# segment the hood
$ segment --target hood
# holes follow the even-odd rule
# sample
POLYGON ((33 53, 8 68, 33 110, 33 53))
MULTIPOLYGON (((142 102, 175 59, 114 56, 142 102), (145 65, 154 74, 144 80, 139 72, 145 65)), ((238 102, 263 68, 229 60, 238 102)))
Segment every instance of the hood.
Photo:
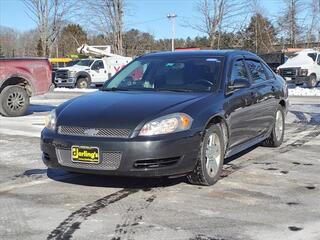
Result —
POLYGON ((310 52, 299 52, 297 56, 290 58, 283 64, 278 67, 281 68, 290 68, 301 67, 305 67, 309 65, 314 63, 314 62, 311 57, 310 58, 307 54, 310 52))
POLYGON ((74 65, 73 66, 61 68, 58 69, 60 70, 64 70, 75 71, 90 70, 90 67, 86 66, 74 65))
POLYGON ((166 114, 173 107, 175 111, 179 105, 184 106, 190 102, 190 104, 208 95, 209 94, 197 93, 189 93, 151 92, 134 92, 130 91, 126 92, 109 92, 99 91, 94 93, 82 96, 72 100, 67 104, 61 105, 57 110, 57 126, 63 125, 68 126, 82 127, 103 128, 134 129, 142 122, 151 120, 159 116, 162 112, 166 111, 166 114))

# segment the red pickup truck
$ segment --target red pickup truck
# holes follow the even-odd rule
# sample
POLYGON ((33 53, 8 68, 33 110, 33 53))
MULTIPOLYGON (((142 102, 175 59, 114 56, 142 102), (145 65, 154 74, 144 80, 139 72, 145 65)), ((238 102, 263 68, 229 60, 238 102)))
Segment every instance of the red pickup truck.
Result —
POLYGON ((49 90, 51 83, 51 65, 47 59, 39 58, 0 58, 0 112, 2 115, 11 117, 24 115, 28 108, 31 96, 43 94, 49 90))

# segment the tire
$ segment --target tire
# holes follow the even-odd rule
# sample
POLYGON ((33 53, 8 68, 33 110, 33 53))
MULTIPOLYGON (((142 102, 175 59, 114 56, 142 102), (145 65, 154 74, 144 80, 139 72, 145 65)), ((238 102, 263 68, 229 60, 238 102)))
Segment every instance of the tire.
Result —
POLYGON ((307 82, 307 87, 309 88, 313 88, 317 86, 317 79, 316 75, 312 74, 311 76, 310 74, 309 80, 307 82))
POLYGON ((269 147, 279 147, 282 143, 284 138, 285 126, 285 115, 283 107, 280 105, 279 105, 276 111, 275 115, 274 126, 273 125, 272 131, 269 137, 265 140, 263 145, 269 147), (280 132, 280 128, 282 129, 280 132))
POLYGON ((214 184, 219 180, 223 165, 224 157, 224 147, 223 134, 220 125, 212 125, 206 129, 200 147, 199 155, 198 156, 196 165, 194 169, 187 177, 190 183, 192 184, 209 186, 214 184), (207 165, 208 161, 207 155, 215 154, 217 157, 212 160, 212 165, 207 165), (216 147, 215 152, 214 149, 209 150, 206 148, 210 147, 210 143, 211 144, 216 147), (215 153, 211 152, 214 151, 215 153))
POLYGON ((85 89, 90 87, 90 84, 87 78, 80 78, 77 80, 76 87, 81 89, 85 89))
POLYGON ((3 90, 0 95, 0 113, 5 116, 10 117, 12 117, 21 116, 25 114, 29 106, 30 100, 28 95, 26 91, 23 87, 19 86, 8 86, 3 89, 3 90))

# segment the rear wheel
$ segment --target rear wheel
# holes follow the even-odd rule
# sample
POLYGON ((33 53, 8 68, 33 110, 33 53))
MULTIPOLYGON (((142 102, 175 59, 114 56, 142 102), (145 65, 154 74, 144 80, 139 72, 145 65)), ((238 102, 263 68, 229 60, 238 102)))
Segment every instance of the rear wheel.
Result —
POLYGON ((84 89, 89 88, 90 84, 89 86, 89 82, 87 78, 79 78, 77 81, 76 86, 77 88, 84 89))
POLYGON ((0 95, 0 113, 5 116, 11 117, 20 116, 25 114, 28 108, 29 104, 29 97, 26 91, 23 87, 19 86, 8 86, 3 89, 3 90, 0 95))
POLYGON ((311 76, 310 74, 309 80, 307 82, 307 87, 312 88, 316 87, 317 85, 317 80, 316 75, 312 74, 311 76))
POLYGON ((200 150, 196 165, 194 170, 187 176, 190 183, 194 184, 203 185, 212 185, 219 180, 222 169, 224 158, 224 144, 222 131, 220 125, 213 125, 206 129, 200 148, 200 150))
POLYGON ((271 134, 268 139, 265 140, 264 145, 266 146, 273 147, 277 147, 281 145, 283 141, 285 128, 285 116, 283 107, 280 105, 279 105, 276 112, 275 117, 275 121, 271 134))

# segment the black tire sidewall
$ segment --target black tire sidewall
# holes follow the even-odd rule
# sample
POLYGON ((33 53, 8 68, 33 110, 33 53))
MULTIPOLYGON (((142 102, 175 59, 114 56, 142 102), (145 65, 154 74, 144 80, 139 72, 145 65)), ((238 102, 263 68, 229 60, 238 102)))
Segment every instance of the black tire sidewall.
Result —
POLYGON ((11 117, 21 116, 25 114, 26 113, 29 106, 30 100, 28 95, 26 91, 23 87, 19 86, 8 86, 4 88, 0 95, 0 102, 1 106, 0 108, 1 112, 4 116, 11 117), (7 100, 10 94, 14 92, 18 92, 23 95, 25 101, 24 102, 24 107, 21 109, 17 111, 13 111, 7 107, 7 100))
POLYGON ((206 181, 207 185, 212 185, 219 180, 221 173, 223 165, 224 159, 224 144, 222 131, 220 126, 218 125, 213 125, 208 128, 207 129, 203 138, 203 142, 202 143, 200 159, 201 161, 201 167, 204 179, 206 181), (209 176, 209 175, 206 168, 206 159, 205 155, 206 150, 206 146, 208 139, 208 138, 212 133, 216 133, 219 139, 220 143, 220 150, 221 154, 220 165, 216 174, 214 177, 209 176))

